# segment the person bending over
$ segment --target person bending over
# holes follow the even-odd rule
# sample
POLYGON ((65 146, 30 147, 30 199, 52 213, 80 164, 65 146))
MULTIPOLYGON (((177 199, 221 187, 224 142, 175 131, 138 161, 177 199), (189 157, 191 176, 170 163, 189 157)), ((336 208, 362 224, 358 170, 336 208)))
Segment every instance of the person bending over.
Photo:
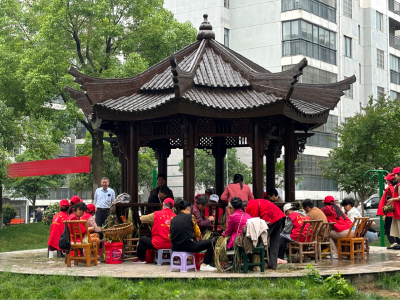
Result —
POLYGON ((192 215, 190 213, 190 207, 184 200, 179 203, 179 210, 184 212, 179 214, 171 220, 170 237, 172 246, 172 250, 178 252, 186 252, 197 253, 202 251, 207 250, 202 264, 199 271, 214 271, 218 270, 210 265, 212 258, 214 245, 215 247, 216 240, 215 238, 206 240, 196 241, 194 234, 195 229, 195 225, 192 219, 192 215))
POLYGON ((157 211, 148 215, 142 216, 140 219, 142 223, 152 224, 152 238, 144 236, 140 237, 138 246, 137 250, 137 254, 138 258, 132 261, 135 263, 146 263, 145 258, 147 248, 148 249, 171 249, 171 243, 168 236, 172 219, 177 215, 171 211, 174 206, 174 200, 171 198, 166 198, 163 203, 163 208, 161 211, 157 211))
POLYGON ((282 203, 284 202, 279 196, 278 190, 274 188, 271 188, 266 191, 266 196, 269 201, 276 203, 282 203))

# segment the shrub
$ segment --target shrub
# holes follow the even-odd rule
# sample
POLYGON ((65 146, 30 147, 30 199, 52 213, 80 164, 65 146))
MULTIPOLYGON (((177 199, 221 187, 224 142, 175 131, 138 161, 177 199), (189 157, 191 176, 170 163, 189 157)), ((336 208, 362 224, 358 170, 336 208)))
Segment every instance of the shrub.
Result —
POLYGON ((59 204, 58 202, 55 203, 47 207, 45 211, 43 213, 43 223, 46 225, 51 225, 53 217, 56 214, 60 211, 59 204))
POLYGON ((13 219, 16 217, 17 213, 16 208, 13 206, 9 204, 5 204, 4 206, 3 204, 3 223, 5 224, 10 223, 11 219, 13 219))

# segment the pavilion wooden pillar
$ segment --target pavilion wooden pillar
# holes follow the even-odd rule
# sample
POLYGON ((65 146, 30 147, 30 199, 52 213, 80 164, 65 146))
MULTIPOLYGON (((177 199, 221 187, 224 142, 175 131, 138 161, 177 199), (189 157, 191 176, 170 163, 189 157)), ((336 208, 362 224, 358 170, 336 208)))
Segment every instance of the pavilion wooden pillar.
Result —
POLYGON ((252 155, 252 162, 253 190, 253 194, 256 199, 262 199, 264 194, 263 193, 263 187, 264 183, 263 176, 263 155, 262 146, 261 125, 259 119, 255 119, 253 125, 253 129, 252 140, 253 144, 252 155))
POLYGON ((168 166, 167 161, 168 163, 168 158, 171 152, 171 149, 169 143, 169 139, 161 139, 160 142, 158 149, 157 147, 158 159, 158 174, 162 173, 163 174, 167 177, 168 170, 168 166))
POLYGON ((119 161, 121 165, 121 193, 126 193, 127 191, 127 177, 126 179, 127 173, 127 161, 125 157, 125 153, 120 152, 119 155, 119 161))
POLYGON ((128 148, 126 152, 127 164, 127 192, 131 197, 131 203, 138 203, 138 149, 139 151, 138 134, 136 128, 136 123, 132 121, 129 125, 129 131, 127 140, 127 144, 128 148))
POLYGON ((195 187, 194 178, 195 180, 194 155, 195 155, 194 150, 195 149, 193 124, 189 120, 185 120, 185 125, 182 125, 181 129, 182 135, 183 160, 183 196, 184 200, 192 203, 194 202, 195 190, 194 185, 195 187))
POLYGON ((270 144, 267 150, 266 152, 265 150, 266 156, 266 189, 275 188, 275 183, 276 171, 275 167, 276 159, 276 150, 273 144, 270 144))
POLYGON ((285 166, 285 172, 284 176, 285 182, 285 202, 295 202, 295 167, 296 151, 297 151, 296 147, 295 136, 294 132, 295 130, 293 121, 286 127, 285 146, 285 156, 284 160, 285 166))
POLYGON ((212 153, 215 159, 215 191, 218 196, 221 196, 224 190, 224 160, 226 153, 225 137, 214 137, 213 140, 213 144, 212 153))

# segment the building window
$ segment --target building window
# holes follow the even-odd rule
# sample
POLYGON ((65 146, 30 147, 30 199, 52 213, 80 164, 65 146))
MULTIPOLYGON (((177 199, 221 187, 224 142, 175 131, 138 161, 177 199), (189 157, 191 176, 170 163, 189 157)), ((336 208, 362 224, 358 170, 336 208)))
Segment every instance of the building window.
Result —
MULTIPOLYGON (((353 84, 350 84, 350 89, 345 91, 344 90, 345 97, 352 99, 353 99, 353 84)), ((345 79, 349 78, 345 76, 344 79, 345 79)))
POLYGON ((384 51, 379 49, 377 49, 377 67, 383 69, 384 69, 384 51))
POLYGON ((333 129, 338 125, 338 116, 330 115, 329 115, 326 123, 312 130, 313 132, 318 131, 316 132, 334 133, 333 129))
POLYGON ((300 182, 296 183, 296 190, 317 191, 337 191, 337 186, 333 180, 329 180, 321 176, 311 175, 305 175, 299 174, 297 175, 303 179, 300 182))
POLYGON ((344 16, 346 16, 352 18, 352 0, 344 0, 343 7, 343 12, 344 16))
POLYGON ((224 7, 229 9, 229 0, 224 0, 224 7))
POLYGON ((361 43, 361 32, 360 25, 358 25, 358 36, 359 46, 361 43))
POLYGON ((385 96, 385 89, 383 87, 379 87, 378 85, 377 90, 377 98, 380 98, 385 96))
POLYGON ((67 144, 60 144, 61 152, 58 156, 59 157, 70 157, 74 156, 74 145, 70 143, 65 143, 67 144))
POLYGON ((346 36, 344 36, 344 43, 345 41, 344 45, 345 49, 344 50, 344 55, 347 57, 351 58, 352 57, 351 55, 352 49, 351 45, 352 47, 352 39, 346 36))
POLYGON ((282 23, 283 40, 282 55, 286 56, 305 55, 332 64, 336 64, 336 33, 302 20, 286 21, 282 23))
MULTIPOLYGON (((299 82, 303 83, 312 84, 322 84, 333 83, 337 82, 337 74, 333 73, 313 67, 307 66, 307 67, 303 69, 303 73, 299 78, 299 82)), ((289 69, 293 67, 295 65, 285 65, 287 66, 282 66, 282 71, 288 70, 289 69)))
POLYGON ((391 90, 390 92, 390 96, 391 100, 396 100, 394 99, 400 100, 400 93, 396 92, 391 90))
POLYGON ((225 28, 224 29, 224 45, 227 47, 229 47, 229 29, 225 28))
POLYGON ((397 56, 390 55, 390 82, 394 84, 400 85, 400 58, 396 57, 397 56))
POLYGON ((322 1, 312 0, 282 0, 282 12, 294 10, 301 9, 310 13, 328 20, 336 24, 336 1, 332 2, 321 0, 322 1))
POLYGON ((383 15, 381 13, 377 12, 376 13, 376 29, 382 32, 383 32, 383 15))

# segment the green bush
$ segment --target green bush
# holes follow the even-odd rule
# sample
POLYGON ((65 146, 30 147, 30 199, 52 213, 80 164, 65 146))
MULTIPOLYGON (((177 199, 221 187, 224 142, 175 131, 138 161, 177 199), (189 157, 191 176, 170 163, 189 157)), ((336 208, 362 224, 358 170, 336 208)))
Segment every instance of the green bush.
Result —
POLYGON ((43 213, 43 220, 42 220, 45 225, 51 225, 53 217, 56 214, 60 211, 59 204, 58 202, 55 203, 47 207, 45 211, 43 213))
POLYGON ((5 204, 4 206, 3 204, 3 223, 5 224, 10 223, 11 219, 13 219, 16 217, 17 213, 16 208, 13 206, 9 204, 5 204))

